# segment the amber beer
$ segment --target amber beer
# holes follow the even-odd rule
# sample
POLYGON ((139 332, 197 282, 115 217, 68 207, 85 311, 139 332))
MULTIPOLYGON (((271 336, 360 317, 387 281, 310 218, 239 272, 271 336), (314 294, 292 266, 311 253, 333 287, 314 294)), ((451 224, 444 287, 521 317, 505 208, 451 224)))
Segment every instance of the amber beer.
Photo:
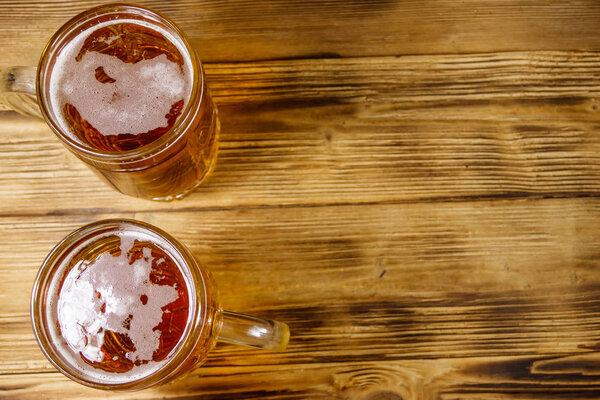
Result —
POLYGON ((86 374, 88 378, 114 383, 125 382, 142 378, 161 368, 167 361, 186 329, 189 315, 189 288, 169 245, 139 232, 122 231, 99 237, 77 251, 62 269, 54 286, 47 307, 55 309, 52 324, 57 326, 61 336, 54 339, 61 344, 62 356, 86 374))
POLYGON ((79 15, 65 25, 55 36, 40 61, 41 78, 38 82, 43 114, 51 126, 73 152, 109 183, 123 193, 139 197, 158 200, 169 200, 183 196, 203 181, 213 169, 216 157, 219 128, 217 112, 207 87, 201 65, 182 32, 169 20, 149 10, 133 6, 104 6, 79 15))

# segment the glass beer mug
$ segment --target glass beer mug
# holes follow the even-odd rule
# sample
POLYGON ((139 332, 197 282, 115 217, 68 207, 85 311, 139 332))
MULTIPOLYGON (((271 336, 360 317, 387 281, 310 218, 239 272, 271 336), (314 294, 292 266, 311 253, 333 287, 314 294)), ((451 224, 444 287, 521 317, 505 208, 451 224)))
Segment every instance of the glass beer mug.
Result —
POLYGON ((202 363, 217 340, 277 351, 284 350, 289 339, 289 329, 285 323, 225 311, 220 308, 216 289, 207 270, 203 268, 185 246, 159 228, 138 221, 113 219, 95 222, 72 232, 51 251, 39 271, 32 293, 31 312, 35 335, 45 355, 63 374, 77 382, 100 389, 137 390, 165 383, 184 375, 202 363))
POLYGON ((38 67, 12 67, 0 71, 0 101, 23 114, 44 119, 64 145, 106 182, 124 194, 154 200, 172 200, 188 194, 211 173, 215 165, 220 127, 217 110, 211 98, 200 61, 183 32, 169 19, 153 11, 135 5, 113 4, 93 8, 76 16, 62 26, 50 40, 41 56, 38 67))

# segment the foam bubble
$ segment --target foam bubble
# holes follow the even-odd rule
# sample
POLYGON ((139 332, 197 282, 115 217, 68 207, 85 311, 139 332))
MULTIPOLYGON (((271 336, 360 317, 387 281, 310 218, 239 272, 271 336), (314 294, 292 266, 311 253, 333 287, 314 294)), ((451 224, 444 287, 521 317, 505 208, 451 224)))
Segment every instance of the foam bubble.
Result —
MULTIPOLYGON (((68 43, 59 55, 53 68, 50 83, 51 104, 64 131, 69 132, 68 124, 62 115, 63 107, 68 103, 76 107, 82 117, 101 133, 108 136, 127 133, 136 134, 146 132, 159 127, 167 126, 166 116, 174 103, 182 99, 186 105, 191 91, 191 76, 189 55, 180 42, 167 32, 157 27, 140 21, 119 20, 99 24, 84 31, 68 43), (75 58, 87 37, 96 30, 113 23, 133 23, 145 26, 159 32, 176 46, 185 59, 182 69, 178 64, 167 59, 165 54, 132 64, 122 62, 116 57, 92 51, 86 52, 79 62, 75 58), (95 70, 101 66, 109 77, 116 80, 111 83, 100 83, 95 76, 95 70)), ((110 37, 104 41, 111 43, 117 37, 110 37)))
POLYGON ((153 352, 159 348, 160 331, 152 329, 161 323, 163 312, 161 308, 178 299, 178 293, 175 287, 163 285, 154 285, 149 281, 153 258, 149 248, 143 248, 143 257, 130 264, 127 255, 133 239, 127 238, 121 240, 121 252, 117 257, 105 252, 87 265, 82 263, 70 270, 63 284, 57 304, 58 318, 63 338, 74 352, 82 354, 91 361, 99 362, 103 360, 104 355, 101 350, 105 331, 111 331, 128 335, 135 346, 135 351, 125 354, 130 361, 151 361, 153 352), (140 300, 141 295, 147 296, 147 301, 144 305, 140 300), (128 326, 124 324, 124 320, 129 320, 128 326))

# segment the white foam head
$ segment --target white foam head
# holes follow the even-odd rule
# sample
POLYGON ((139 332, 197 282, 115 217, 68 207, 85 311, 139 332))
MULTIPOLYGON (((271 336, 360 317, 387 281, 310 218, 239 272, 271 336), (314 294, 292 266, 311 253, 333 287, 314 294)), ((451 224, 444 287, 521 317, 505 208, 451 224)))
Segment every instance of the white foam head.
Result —
MULTIPOLYGON (((143 21, 122 19, 98 24, 82 32, 70 41, 61 51, 57 58, 50 77, 50 104, 64 132, 70 132, 68 125, 63 116, 64 105, 68 103, 76 107, 82 118, 86 120, 103 135, 114 135, 126 133, 137 134, 168 125, 166 116, 175 102, 184 99, 184 107, 188 103, 191 91, 192 77, 190 55, 181 40, 177 39, 166 30, 143 21), (80 61, 75 60, 85 41, 95 30, 116 23, 133 23, 157 31, 177 47, 184 60, 182 67, 167 58, 165 54, 146 60, 142 60, 133 64, 123 62, 117 57, 92 51, 85 52, 80 61), (101 66, 108 76, 116 81, 108 83, 102 83, 95 77, 96 69, 101 66)), ((118 37, 114 36, 106 39, 107 46, 118 37)))
POLYGON ((63 337, 69 346, 76 352, 80 352, 90 361, 99 362, 103 360, 104 356, 100 349, 103 343, 104 331, 111 331, 128 335, 135 346, 135 351, 125 354, 130 361, 150 361, 154 351, 158 349, 160 332, 152 329, 162 321, 163 307, 177 299, 178 293, 175 287, 154 285, 149 280, 152 264, 151 252, 149 248, 143 248, 143 257, 130 265, 127 255, 133 243, 122 240, 120 255, 115 257, 109 253, 102 254, 82 271, 78 268, 73 268, 67 276, 61 289, 57 306, 58 310, 58 319, 63 337), (142 295, 146 295, 148 299, 144 305, 140 299, 142 295), (129 326, 122 323, 132 315, 129 326))

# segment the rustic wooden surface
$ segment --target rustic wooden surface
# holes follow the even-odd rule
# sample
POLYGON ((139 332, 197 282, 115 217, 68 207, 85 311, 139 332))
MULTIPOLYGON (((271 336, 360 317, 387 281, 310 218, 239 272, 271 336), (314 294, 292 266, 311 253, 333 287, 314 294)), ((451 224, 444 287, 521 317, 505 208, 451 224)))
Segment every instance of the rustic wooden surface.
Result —
MULTIPOLYGON (((564 1, 491 0, 345 1, 215 1, 140 2, 167 13, 188 32, 201 55, 222 119, 221 149, 217 168, 210 182, 179 203, 154 203, 122 196, 103 185, 55 139, 48 127, 8 111, 0 112, 0 399, 163 399, 347 399, 351 400, 470 399, 596 399, 600 397, 600 215, 600 6, 596 0, 564 1), (179 382, 142 392, 109 394, 74 384, 49 365, 35 342, 29 320, 29 295, 35 274, 46 253, 67 233, 86 223, 108 217, 132 217, 158 225, 182 240, 214 274, 225 308, 288 321, 293 333, 288 351, 280 354, 220 344, 204 366, 179 382)), ((0 2, 0 46, 3 65, 34 64, 47 38, 67 19, 97 1, 0 2)))

